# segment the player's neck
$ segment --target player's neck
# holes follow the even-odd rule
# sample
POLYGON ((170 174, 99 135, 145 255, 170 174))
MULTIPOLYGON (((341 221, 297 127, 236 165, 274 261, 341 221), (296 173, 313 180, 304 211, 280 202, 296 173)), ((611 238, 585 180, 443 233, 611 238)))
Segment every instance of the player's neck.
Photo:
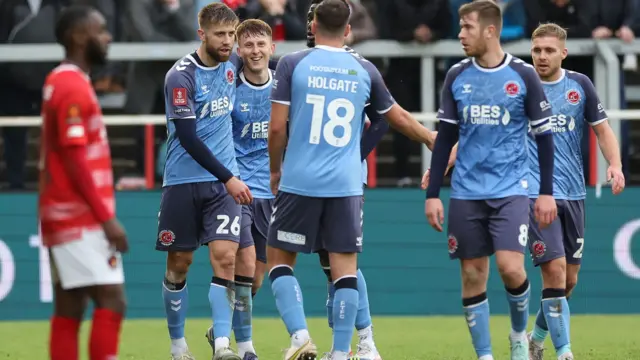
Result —
POLYGON ((73 54, 67 54, 62 62, 72 64, 78 67, 86 73, 90 73, 90 66, 88 62, 84 59, 84 56, 80 56, 73 54))
POLYGON ((204 44, 203 43, 196 51, 197 54, 200 59, 205 66, 210 67, 214 67, 216 66, 220 63, 214 59, 210 56, 208 55, 207 51, 203 48, 204 44))
POLYGON ((334 38, 319 36, 319 34, 316 34, 316 46, 320 45, 322 46, 338 48, 343 48, 344 46, 344 38, 334 38))
POLYGON ((499 45, 496 49, 490 49, 481 56, 475 58, 477 64, 484 68, 494 68, 499 66, 503 62, 505 57, 505 53, 499 45))
POLYGON ((251 71, 245 68, 243 71, 244 76, 247 81, 254 85, 264 85, 269 81, 270 77, 270 72, 269 68, 265 68, 258 72, 251 71))

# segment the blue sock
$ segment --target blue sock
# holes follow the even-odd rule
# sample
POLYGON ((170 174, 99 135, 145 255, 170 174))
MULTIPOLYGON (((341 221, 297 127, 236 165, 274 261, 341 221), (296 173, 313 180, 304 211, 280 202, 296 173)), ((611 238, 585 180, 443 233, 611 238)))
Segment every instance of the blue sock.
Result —
POLYGON ((372 321, 370 311, 368 296, 367 286, 366 281, 363 274, 359 268, 357 272, 358 289, 358 293, 359 297, 358 302, 358 310, 356 318, 355 326, 357 330, 361 330, 366 328, 372 325, 372 321))
POLYGON ((293 275, 293 270, 287 266, 279 266, 272 269, 269 275, 272 291, 276 302, 276 306, 287 329, 291 336, 298 330, 307 330, 307 325, 304 310, 302 293, 298 281, 293 275))
POLYGON ((488 355, 492 355, 492 351, 489 324, 490 313, 489 304, 486 293, 479 294, 481 295, 463 299, 464 313, 471 336, 473 345, 478 358, 488 355))
POLYGON ((555 349, 558 356, 571 351, 570 338, 570 309, 566 298, 564 289, 543 289, 542 310, 548 325, 550 336, 555 349))
POLYGON ((208 297, 212 313, 213 327, 213 331, 215 338, 219 338, 223 337, 230 338, 231 334, 233 310, 235 301, 235 287, 233 281, 223 279, 214 276, 211 283, 208 297))
POLYGON ((336 290, 334 285, 331 281, 327 286, 328 295, 326 304, 327 314, 328 324, 331 329, 333 329, 333 309, 335 293, 336 290))
POLYGON ((549 332, 546 320, 542 308, 542 303, 541 307, 538 311, 536 317, 535 324, 532 335, 532 339, 537 342, 540 343, 544 342, 549 332))
POLYGON ((238 343, 250 341, 252 338, 252 294, 251 294, 253 278, 236 275, 235 280, 236 291, 235 296, 235 305, 232 323, 236 342, 238 343))
POLYGON ((358 280, 356 276, 341 277, 334 285, 336 289, 335 294, 333 312, 333 319, 334 325, 333 330, 333 350, 342 352, 349 353, 351 342, 353 335, 356 318, 358 310, 358 295, 357 284, 358 280))
POLYGON ((184 329, 188 304, 188 290, 186 286, 186 281, 176 284, 169 282, 165 277, 163 284, 162 294, 164 302, 168 328, 171 339, 179 339, 184 338, 184 329))
POLYGON ((530 286, 527 278, 522 285, 514 289, 507 288, 507 298, 509 303, 512 331, 519 333, 526 331, 529 314, 529 308, 530 286))

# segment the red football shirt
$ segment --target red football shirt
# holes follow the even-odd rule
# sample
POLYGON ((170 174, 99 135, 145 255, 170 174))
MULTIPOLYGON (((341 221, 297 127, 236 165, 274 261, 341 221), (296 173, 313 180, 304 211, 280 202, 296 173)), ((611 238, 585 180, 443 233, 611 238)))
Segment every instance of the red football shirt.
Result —
POLYGON ((43 90, 42 125, 40 161, 40 183, 39 214, 44 246, 53 246, 81 239, 82 230, 100 228, 101 222, 94 214, 90 206, 73 184, 63 162, 63 150, 67 147, 83 147, 86 152, 86 163, 98 195, 112 218, 115 208, 111 159, 106 130, 97 98, 87 75, 77 66, 70 64, 62 64, 52 71, 47 77, 43 90))

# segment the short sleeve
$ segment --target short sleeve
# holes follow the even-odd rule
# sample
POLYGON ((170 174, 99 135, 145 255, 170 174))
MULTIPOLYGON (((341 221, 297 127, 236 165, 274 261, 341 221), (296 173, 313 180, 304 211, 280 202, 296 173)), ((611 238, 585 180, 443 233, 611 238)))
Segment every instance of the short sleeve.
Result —
POLYGON ((196 109, 194 99, 194 81, 186 70, 184 72, 171 69, 165 81, 165 104, 167 117, 172 120, 179 119, 191 119, 196 118, 196 109))
POLYGON ((453 124, 458 124, 459 120, 457 105, 453 93, 453 84, 459 72, 458 68, 453 67, 447 72, 444 83, 441 91, 440 104, 437 115, 439 121, 447 122, 453 124))
POLYGON ((277 65, 271 91, 271 101, 274 102, 286 105, 290 105, 291 97, 291 81, 294 68, 293 60, 293 56, 286 56, 281 58, 277 65))
POLYGON ((378 114, 386 114, 393 106, 396 103, 385 84, 381 75, 377 68, 370 62, 365 60, 361 60, 361 63, 369 74, 371 80, 370 101, 370 105, 378 114))
POLYGON ((547 99, 541 82, 533 67, 527 65, 522 67, 521 75, 525 83, 526 90, 525 105, 525 112, 529 120, 531 126, 531 130, 534 135, 539 135, 549 133, 552 131, 552 126, 549 118, 553 115, 551 106, 547 99))
POLYGON ((55 118, 59 145, 64 147, 69 146, 85 146, 88 142, 87 125, 95 110, 89 86, 76 86, 70 87, 68 91, 62 92, 62 96, 58 96, 59 101, 55 105, 55 118))
POLYGON ((585 94, 584 109, 584 119, 592 126, 597 125, 607 120, 608 117, 604 108, 600 101, 595 88, 593 84, 589 78, 581 74, 578 80, 585 94))

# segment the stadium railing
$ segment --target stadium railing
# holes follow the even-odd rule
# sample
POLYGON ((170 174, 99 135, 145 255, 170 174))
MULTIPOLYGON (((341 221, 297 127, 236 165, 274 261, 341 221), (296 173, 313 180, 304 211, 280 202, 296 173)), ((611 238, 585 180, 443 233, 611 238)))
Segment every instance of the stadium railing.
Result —
MULTIPOLYGON (((603 106, 608 109, 612 128, 616 134, 620 134, 620 119, 631 120, 640 120, 640 112, 632 111, 618 112, 621 103, 620 94, 620 63, 617 55, 640 53, 640 41, 627 43, 617 40, 600 40, 583 39, 567 41, 567 48, 570 56, 594 56, 594 82, 603 106)), ((374 58, 411 57, 421 58, 421 79, 422 85, 421 98, 422 112, 417 118, 433 128, 436 108, 434 92, 438 89, 435 75, 436 67, 436 58, 459 58, 464 56, 457 41, 451 40, 440 41, 429 45, 403 44, 393 41, 378 40, 366 42, 355 46, 356 51, 366 57, 374 58)), ((116 43, 111 45, 108 58, 113 61, 174 61, 197 48, 200 43, 116 43)), ((0 62, 22 62, 59 61, 63 55, 62 48, 54 44, 11 44, 0 46, 0 62)), ((153 126, 164 124, 164 118, 156 116, 115 116, 105 117, 108 125, 146 125, 147 143, 145 147, 146 157, 147 180, 151 185, 153 172, 153 141, 153 126)), ((590 131, 590 165, 589 183, 593 186, 601 183, 606 173, 606 162, 597 149, 595 135, 590 131)), ((504 44, 504 50, 516 56, 530 56, 530 42, 525 40, 504 44)), ((276 57, 305 48, 305 42, 276 42, 276 57)), ((38 126, 39 121, 32 118, 0 118, 0 126, 38 126)), ((422 170, 426 170, 430 163, 430 152, 423 145, 422 150, 422 170)), ((370 160, 370 167, 375 169, 375 157, 370 160)))

